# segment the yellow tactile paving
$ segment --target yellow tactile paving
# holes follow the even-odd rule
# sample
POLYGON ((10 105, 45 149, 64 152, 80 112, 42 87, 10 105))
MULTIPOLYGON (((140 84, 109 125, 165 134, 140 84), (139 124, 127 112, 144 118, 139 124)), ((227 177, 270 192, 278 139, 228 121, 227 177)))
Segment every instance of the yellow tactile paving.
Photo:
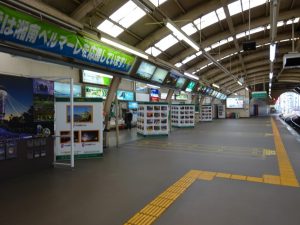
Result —
POLYGON ((231 174, 227 173, 218 173, 217 172, 216 177, 221 178, 230 178, 231 176, 231 174))
POLYGON ((152 201, 125 223, 124 225, 128 224, 133 225, 145 225, 152 224, 170 205, 189 187, 196 179, 196 178, 200 173, 199 171, 193 170, 194 171, 189 171, 186 175, 181 178, 176 182, 168 188, 152 201))
POLYGON ((280 176, 268 175, 263 175, 264 184, 265 183, 279 185, 280 185, 281 181, 280 180, 280 176))
POLYGON ((246 180, 246 176, 242 175, 237 175, 233 174, 233 176, 232 174, 230 178, 236 180, 246 180))
POLYGON ((289 159, 288 155, 286 151, 280 135, 279 131, 273 118, 272 117, 271 123, 272 121, 272 126, 274 137, 274 141, 276 149, 277 156, 280 174, 281 182, 282 185, 286 185, 291 186, 290 184, 294 184, 292 185, 299 188, 299 184, 292 166, 289 159), (289 180, 287 183, 287 179, 289 180))
POLYGON ((263 178, 257 177, 247 176, 247 181, 252 182, 257 182, 262 183, 263 182, 263 178))

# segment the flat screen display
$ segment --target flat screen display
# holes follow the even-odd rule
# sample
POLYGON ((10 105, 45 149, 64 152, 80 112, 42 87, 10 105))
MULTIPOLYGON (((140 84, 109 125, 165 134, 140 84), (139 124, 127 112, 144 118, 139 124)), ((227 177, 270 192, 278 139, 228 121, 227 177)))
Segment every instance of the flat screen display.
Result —
MULTIPOLYGON (((54 82, 54 96, 57 97, 70 97, 70 84, 66 83, 54 82)), ((80 85, 74 84, 73 87, 73 96, 76 97, 80 97, 82 96, 81 87, 80 85)))
POLYGON ((192 81, 190 81, 187 86, 186 89, 187 92, 192 92, 196 85, 196 82, 192 81))
POLYGON ((128 109, 138 109, 138 103, 136 102, 128 102, 128 109))
POLYGON ((180 76, 181 74, 175 70, 171 70, 169 74, 166 78, 164 83, 167 85, 174 86, 176 85, 177 80, 180 76))
POLYGON ((108 89, 96 87, 90 86, 86 86, 85 89, 85 97, 92 98, 101 98, 106 99, 108 93, 108 89))
POLYGON ((117 98, 118 100, 127 101, 134 101, 134 92, 126 91, 118 90, 117 93, 117 98))
POLYGON ((142 61, 136 73, 136 75, 142 78, 146 79, 150 79, 154 72, 156 68, 156 66, 147 62, 143 61, 142 61))
POLYGON ((186 78, 181 77, 179 78, 178 79, 176 83, 176 88, 182 88, 184 85, 186 81, 186 78))
POLYGON ((96 84, 100 85, 109 86, 111 82, 112 78, 112 76, 96 72, 87 70, 83 70, 82 73, 82 82, 85 83, 96 84))
POLYGON ((163 82, 165 79, 168 73, 168 71, 164 69, 157 67, 157 68, 154 73, 151 79, 151 80, 159 83, 163 83, 163 82))
POLYGON ((243 108, 244 106, 244 98, 241 96, 237 97, 233 97, 227 98, 226 103, 226 107, 229 108, 243 108))

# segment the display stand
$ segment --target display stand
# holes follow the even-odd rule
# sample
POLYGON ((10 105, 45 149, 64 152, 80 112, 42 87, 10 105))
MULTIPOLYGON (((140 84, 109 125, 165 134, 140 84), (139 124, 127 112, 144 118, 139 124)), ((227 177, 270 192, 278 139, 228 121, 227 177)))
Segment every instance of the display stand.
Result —
POLYGON ((56 98, 55 107, 56 108, 55 131, 57 137, 55 141, 55 154, 57 160, 63 160, 70 159, 71 148, 74 142, 74 152, 75 158, 90 158, 102 156, 103 152, 103 104, 101 98, 74 98, 74 106, 70 108, 70 103, 69 98, 56 98), (69 129, 72 118, 69 114, 73 112, 74 116, 73 129, 72 128, 73 134, 69 129))
POLYGON ((202 105, 200 111, 200 121, 212 121, 213 114, 212 113, 212 106, 210 105, 202 105))
POLYGON ((218 105, 218 118, 222 118, 220 119, 226 118, 225 105, 218 105))
POLYGON ((194 127, 195 125, 195 105, 191 104, 175 104, 171 106, 171 118, 172 126, 175 127, 194 127))
POLYGON ((137 127, 137 133, 142 135, 145 136, 163 136, 168 135, 169 131, 168 110, 168 104, 166 103, 158 103, 160 102, 152 103, 148 102, 146 103, 140 103, 139 106, 138 110, 137 127))

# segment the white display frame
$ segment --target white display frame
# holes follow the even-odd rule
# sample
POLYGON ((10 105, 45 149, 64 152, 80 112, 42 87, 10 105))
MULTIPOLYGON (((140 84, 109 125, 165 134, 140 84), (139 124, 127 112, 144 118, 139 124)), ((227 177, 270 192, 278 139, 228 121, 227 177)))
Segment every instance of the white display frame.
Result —
POLYGON ((200 121, 212 121, 213 117, 213 112, 212 105, 202 105, 200 108, 200 121))
POLYGON ((55 144, 55 160, 61 160, 68 159, 71 152, 71 159, 78 158, 86 158, 97 157, 102 156, 103 152, 103 103, 92 99, 82 98, 75 98, 71 106, 67 98, 65 99, 58 99, 55 103, 56 116, 55 121, 55 131, 56 135, 55 144), (76 118, 74 121, 74 116, 71 117, 71 124, 67 118, 67 111, 70 106, 71 115, 73 115, 75 107, 88 107, 92 108, 92 120, 87 122, 76 122, 76 118), (88 136, 89 132, 91 136, 91 134, 98 134, 98 141, 92 140, 83 140, 83 135, 88 136), (78 132, 78 138, 81 139, 77 142, 73 142, 74 133, 78 132), (73 141, 68 141, 64 143, 61 139, 65 137, 65 138, 69 137, 73 141), (65 133, 69 132, 69 134, 63 134, 65 133), (69 129, 71 125, 72 129, 69 129))
POLYGON ((169 107, 167 103, 166 104, 158 103, 139 103, 138 113, 137 124, 137 133, 146 136, 164 136, 168 135, 169 131, 169 107))
POLYGON ((195 125, 195 105, 193 104, 177 104, 171 106, 171 122, 172 126, 177 127, 194 127, 195 125))

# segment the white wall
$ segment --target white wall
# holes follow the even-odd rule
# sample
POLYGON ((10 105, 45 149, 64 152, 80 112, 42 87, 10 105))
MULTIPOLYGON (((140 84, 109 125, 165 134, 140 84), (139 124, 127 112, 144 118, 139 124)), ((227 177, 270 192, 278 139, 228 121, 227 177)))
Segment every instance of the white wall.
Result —
POLYGON ((47 79, 47 77, 52 80, 54 80, 53 77, 73 77, 75 83, 79 83, 79 70, 75 68, 49 63, 39 61, 11 55, 4 53, 0 53, 0 73, 8 75, 27 76, 32 76, 47 79))

